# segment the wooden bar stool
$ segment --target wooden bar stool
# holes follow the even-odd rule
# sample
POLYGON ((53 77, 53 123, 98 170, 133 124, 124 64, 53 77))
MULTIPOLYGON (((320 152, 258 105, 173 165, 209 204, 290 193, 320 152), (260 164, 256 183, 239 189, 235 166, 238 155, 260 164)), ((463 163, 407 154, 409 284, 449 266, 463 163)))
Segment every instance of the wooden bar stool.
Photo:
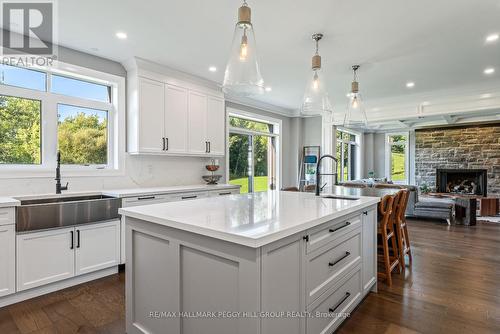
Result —
POLYGON ((393 213, 399 201, 400 197, 399 191, 396 195, 385 195, 379 205, 379 215, 378 230, 377 228, 379 243, 381 244, 382 252, 379 256, 382 260, 384 266, 385 272, 378 272, 378 277, 385 278, 389 286, 392 286, 392 282, 391 273, 395 268, 400 266, 399 257, 398 255, 394 229, 393 213), (393 251, 393 256, 391 256, 389 246, 390 241, 393 251))
POLYGON ((401 267, 403 272, 405 269, 405 255, 408 254, 409 264, 411 267, 412 259, 411 250, 409 237, 405 215, 410 194, 410 191, 406 189, 399 191, 402 193, 401 198, 398 205, 396 215, 396 231, 398 242, 398 249, 401 267))

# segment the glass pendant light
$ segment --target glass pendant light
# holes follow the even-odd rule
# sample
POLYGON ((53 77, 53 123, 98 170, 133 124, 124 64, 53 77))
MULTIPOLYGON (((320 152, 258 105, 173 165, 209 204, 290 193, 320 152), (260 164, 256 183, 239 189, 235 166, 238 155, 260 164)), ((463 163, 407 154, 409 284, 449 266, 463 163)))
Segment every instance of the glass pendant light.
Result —
POLYGON ((251 10, 245 1, 238 11, 238 22, 236 23, 232 45, 231 53, 226 67, 223 84, 223 91, 231 95, 244 96, 250 96, 264 93, 264 82, 260 72, 257 57, 256 44, 253 27, 251 21, 251 10))
POLYGON ((351 92, 349 96, 349 101, 343 124, 344 127, 367 127, 367 119, 364 105, 361 94, 359 92, 359 84, 357 74, 357 70, 361 67, 359 65, 352 66, 354 77, 353 81, 351 85, 351 92))
POLYGON ((312 35, 312 39, 316 42, 316 50, 315 54, 312 58, 312 74, 311 78, 307 84, 306 87, 301 110, 301 114, 305 117, 320 116, 326 117, 328 121, 333 122, 333 109, 330 103, 328 95, 325 86, 325 79, 324 74, 321 69, 321 57, 318 52, 318 45, 324 34, 317 33, 312 35))

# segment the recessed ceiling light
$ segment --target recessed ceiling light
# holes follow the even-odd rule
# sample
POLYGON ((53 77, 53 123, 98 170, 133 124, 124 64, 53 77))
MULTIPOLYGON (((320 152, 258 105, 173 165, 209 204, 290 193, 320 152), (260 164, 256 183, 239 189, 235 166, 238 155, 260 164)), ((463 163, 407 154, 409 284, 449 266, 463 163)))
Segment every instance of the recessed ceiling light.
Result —
POLYGON ((211 66, 207 69, 211 72, 216 72, 217 70, 218 69, 214 66, 211 66))
POLYGON ((430 105, 430 102, 428 101, 423 101, 422 104, 422 106, 426 106, 430 105))
POLYGON ((127 39, 128 36, 127 35, 125 32, 118 32, 115 34, 117 38, 122 39, 122 40, 127 39))
POLYGON ((491 98, 492 96, 492 94, 487 93, 485 94, 480 95, 480 98, 483 99, 491 98))
POLYGON ((487 68, 484 70, 484 74, 485 74, 489 75, 494 73, 495 71, 495 69, 493 68, 487 68))
POLYGON ((413 82, 407 82, 406 85, 407 88, 413 88, 415 85, 415 83, 413 82))
POLYGON ((497 41, 499 38, 500 37, 499 34, 491 34, 486 37, 486 41, 487 43, 491 43, 497 41))
POLYGON ((267 92, 271 92, 272 91, 272 87, 268 86, 266 87, 265 88, 266 93, 267 92))

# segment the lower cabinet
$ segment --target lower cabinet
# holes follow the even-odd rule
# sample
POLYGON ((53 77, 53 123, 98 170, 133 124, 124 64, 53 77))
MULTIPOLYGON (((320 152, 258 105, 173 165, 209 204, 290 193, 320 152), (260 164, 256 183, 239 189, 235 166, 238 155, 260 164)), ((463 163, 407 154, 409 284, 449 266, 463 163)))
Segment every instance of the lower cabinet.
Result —
POLYGON ((363 222, 362 227, 362 245, 363 253, 362 257, 363 261, 362 272, 363 295, 366 295, 373 287, 377 280, 377 229, 377 213, 376 209, 372 209, 363 212, 362 218, 363 222))
POLYGON ((17 235, 17 291, 21 291, 55 282, 119 264, 120 254, 119 248, 120 238, 120 220, 87 225, 17 235))
POLYGON ((75 275, 79 275, 118 265, 120 262, 120 220, 104 223, 84 226, 75 228, 76 237, 75 254, 75 275))
POLYGON ((15 227, 14 223, 9 225, 4 225, 0 226, 0 297, 5 296, 11 294, 15 292, 15 227))

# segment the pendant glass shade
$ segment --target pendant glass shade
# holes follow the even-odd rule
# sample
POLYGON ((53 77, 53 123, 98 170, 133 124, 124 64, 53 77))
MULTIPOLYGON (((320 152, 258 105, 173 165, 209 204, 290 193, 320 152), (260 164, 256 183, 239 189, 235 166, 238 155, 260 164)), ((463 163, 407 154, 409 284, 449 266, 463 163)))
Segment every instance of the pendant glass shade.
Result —
POLYGON ((348 104, 343 126, 346 127, 367 127, 367 120, 366 113, 362 97, 359 93, 351 93, 349 98, 349 102, 348 104))
POLYGON ((259 69, 254 32, 253 27, 250 21, 250 9, 245 3, 240 9, 240 16, 239 21, 235 27, 230 56, 225 71, 223 86, 223 91, 231 95, 244 96, 250 96, 264 93, 264 82, 259 69))
POLYGON ((361 67, 357 65, 352 66, 354 77, 351 87, 351 92, 349 95, 349 100, 343 124, 344 127, 358 128, 367 126, 367 120, 366 113, 362 97, 359 91, 359 83, 357 80, 357 70, 361 67))
POLYGON ((328 95, 325 88, 325 79, 321 69, 317 69, 312 71, 313 72, 306 86, 303 100, 301 113, 303 117, 324 116, 331 117, 333 109, 330 103, 328 95))

